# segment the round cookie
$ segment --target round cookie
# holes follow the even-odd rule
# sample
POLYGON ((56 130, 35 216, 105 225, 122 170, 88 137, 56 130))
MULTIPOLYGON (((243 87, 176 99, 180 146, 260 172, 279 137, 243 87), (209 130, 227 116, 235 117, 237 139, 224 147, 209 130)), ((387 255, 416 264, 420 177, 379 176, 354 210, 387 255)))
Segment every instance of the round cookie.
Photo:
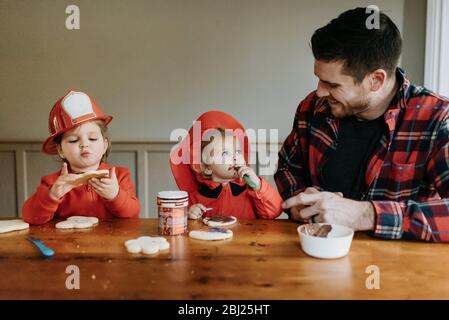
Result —
POLYGON ((0 221, 0 233, 5 233, 9 232, 22 230, 27 229, 29 228, 29 224, 19 219, 15 219, 13 220, 4 220, 0 221))
POLYGON ((168 250, 170 246, 169 242, 163 237, 155 237, 143 236, 136 239, 127 240, 124 244, 128 252, 133 253, 138 253, 142 252, 144 254, 154 254, 160 251, 168 250))
POLYGON ((234 224, 237 222, 237 218, 233 217, 235 216, 231 216, 220 214, 215 214, 217 215, 213 215, 203 218, 203 223, 211 227, 220 227, 229 226, 234 224))
POLYGON ((189 237, 199 240, 210 241, 224 240, 229 239, 233 237, 233 233, 232 230, 219 228, 210 228, 207 230, 194 230, 189 232, 189 237))
POLYGON ((76 216, 72 216, 67 219, 67 220, 56 223, 55 227, 58 229, 81 229, 90 228, 99 223, 99 219, 95 217, 76 216))

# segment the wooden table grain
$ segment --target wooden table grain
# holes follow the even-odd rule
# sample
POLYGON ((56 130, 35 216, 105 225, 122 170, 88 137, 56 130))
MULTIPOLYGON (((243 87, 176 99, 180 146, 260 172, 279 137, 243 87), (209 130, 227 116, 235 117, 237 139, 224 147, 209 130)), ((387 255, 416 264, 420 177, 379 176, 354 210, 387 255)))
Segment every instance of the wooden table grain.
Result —
MULTIPOLYGON (((296 223, 284 220, 267 221, 263 220, 240 221, 232 227, 235 236, 230 240, 215 242, 207 242, 191 239, 186 236, 167 237, 171 245, 170 251, 151 256, 127 253, 123 244, 126 240, 145 235, 157 236, 157 219, 118 220, 101 221, 95 228, 82 231, 62 231, 54 228, 54 222, 23 231, 0 234, 0 299, 449 299, 449 247, 445 244, 439 244, 408 241, 385 241, 373 238, 365 233, 356 233, 349 256, 333 260, 323 260, 310 257, 303 253, 300 247, 296 223), (43 258, 34 246, 25 238, 30 235, 41 239, 57 253, 50 259, 43 258), (66 288, 67 266, 76 265, 80 271, 80 290, 70 290, 66 288), (378 266, 380 273, 380 289, 367 289, 366 282, 370 274, 365 272, 370 265, 378 266)), ((189 222, 189 230, 204 228, 200 222, 189 222)))

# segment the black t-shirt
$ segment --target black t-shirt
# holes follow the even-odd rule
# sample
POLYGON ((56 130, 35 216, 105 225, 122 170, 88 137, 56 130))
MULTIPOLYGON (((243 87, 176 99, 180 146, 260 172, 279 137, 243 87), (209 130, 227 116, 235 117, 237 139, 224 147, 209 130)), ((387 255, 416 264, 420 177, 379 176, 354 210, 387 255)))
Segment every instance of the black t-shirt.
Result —
POLYGON ((383 115, 375 120, 367 121, 362 121, 353 116, 340 119, 336 150, 331 153, 329 157, 325 162, 320 175, 322 185, 326 191, 335 192, 342 192, 345 198, 360 200, 365 188, 365 175, 368 162, 378 146, 383 133, 386 132, 386 124, 383 115))

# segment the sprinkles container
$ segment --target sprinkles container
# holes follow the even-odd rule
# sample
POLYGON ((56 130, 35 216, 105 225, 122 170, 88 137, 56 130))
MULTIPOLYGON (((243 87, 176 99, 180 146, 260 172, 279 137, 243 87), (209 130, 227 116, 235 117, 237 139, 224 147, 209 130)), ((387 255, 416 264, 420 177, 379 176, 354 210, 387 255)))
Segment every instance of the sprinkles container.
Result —
POLYGON ((157 200, 158 210, 159 226, 158 230, 160 235, 181 235, 187 233, 188 203, 188 193, 184 191, 163 191, 158 193, 157 200))

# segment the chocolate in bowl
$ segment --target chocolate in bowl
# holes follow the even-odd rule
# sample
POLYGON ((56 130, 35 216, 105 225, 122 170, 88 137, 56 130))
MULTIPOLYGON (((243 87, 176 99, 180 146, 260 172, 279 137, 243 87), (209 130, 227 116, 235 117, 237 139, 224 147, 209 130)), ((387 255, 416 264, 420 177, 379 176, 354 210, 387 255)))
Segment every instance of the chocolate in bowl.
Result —
POLYGON ((302 250, 307 254, 315 258, 330 259, 340 258, 346 256, 349 252, 352 241, 355 232, 350 228, 341 225, 324 223, 314 223, 312 224, 300 225, 297 229, 302 250))
POLYGON ((329 224, 322 224, 315 223, 306 225, 305 226, 303 230, 308 235, 319 237, 326 238, 328 235, 332 230, 332 226, 329 224))

